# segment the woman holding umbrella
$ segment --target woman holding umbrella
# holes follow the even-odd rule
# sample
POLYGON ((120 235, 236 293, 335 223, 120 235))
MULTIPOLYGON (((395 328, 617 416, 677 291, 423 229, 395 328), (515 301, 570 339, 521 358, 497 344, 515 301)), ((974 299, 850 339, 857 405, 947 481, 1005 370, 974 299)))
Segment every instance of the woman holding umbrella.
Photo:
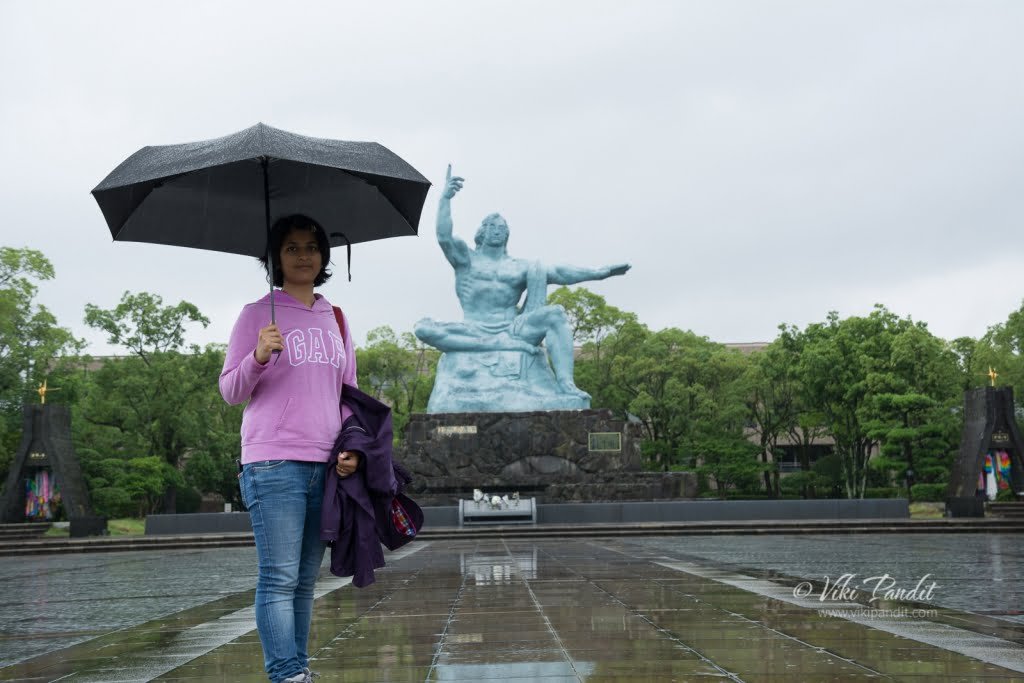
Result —
MULTIPOLYGON (((256 618, 268 676, 273 683, 310 681, 307 644, 311 621, 314 585, 322 562, 326 544, 318 538, 326 463, 346 415, 338 408, 343 384, 356 385, 355 352, 347 326, 325 298, 314 290, 329 279, 330 246, 324 230, 315 220, 303 215, 293 215, 277 220, 270 233, 269 252, 275 256, 271 265, 265 256, 260 259, 275 287, 276 324, 271 324, 271 294, 244 307, 232 331, 220 380, 221 394, 230 405, 249 401, 243 413, 240 485, 244 501, 250 513, 258 556, 259 570, 255 602, 256 618)), ((338 476, 350 476, 361 463, 357 452, 341 453, 337 466, 338 476)))
MULTIPOLYGON (((219 385, 228 403, 250 402, 243 413, 241 490, 251 515, 259 559, 256 615, 270 680, 309 680, 307 645, 311 616, 313 586, 325 549, 318 537, 325 465, 348 409, 338 409, 342 383, 356 384, 353 345, 339 310, 336 323, 331 305, 313 290, 327 280, 330 249, 326 234, 351 244, 415 233, 430 182, 405 161, 378 143, 307 137, 259 123, 244 130, 211 140, 143 147, 122 162, 92 191, 114 240, 173 245, 261 257, 271 283, 271 295, 245 307, 235 323, 219 385), (304 211, 271 224, 271 203, 280 214, 304 211)), ((338 476, 349 476, 361 464, 355 453, 339 453, 338 476)))

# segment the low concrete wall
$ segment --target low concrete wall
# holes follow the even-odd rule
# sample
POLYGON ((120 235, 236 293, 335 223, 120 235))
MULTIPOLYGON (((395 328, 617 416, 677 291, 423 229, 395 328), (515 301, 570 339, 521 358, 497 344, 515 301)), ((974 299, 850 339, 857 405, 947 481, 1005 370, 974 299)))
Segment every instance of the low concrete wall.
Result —
MULTIPOLYGON (((822 500, 782 500, 728 501, 704 500, 642 502, 541 504, 537 506, 538 524, 593 524, 608 523, 788 520, 875 519, 909 518, 909 502, 905 499, 866 499, 862 500, 826 499, 822 500)), ((246 532, 252 530, 248 512, 151 515, 146 518, 146 535, 246 532)), ((426 527, 458 527, 458 506, 423 507, 426 527)))
POLYGON ((249 512, 238 512, 222 513, 167 514, 146 516, 145 535, 167 535, 213 533, 251 532, 251 526, 249 512))
POLYGON ((459 527, 458 506, 439 506, 437 507, 423 507, 425 528, 436 527, 459 527))
POLYGON ((541 505, 538 511, 538 523, 623 523, 669 521, 676 522, 838 519, 909 518, 909 505, 906 499, 869 499, 861 500, 827 499, 823 500, 691 501, 631 502, 584 505, 562 504, 541 505))
MULTIPOLYGON (((736 501, 701 500, 638 502, 539 504, 537 514, 539 524, 591 524, 608 523, 733 521, 839 519, 880 519, 909 518, 909 504, 907 499, 826 499, 822 500, 774 500, 736 501)), ((425 526, 458 526, 458 508, 453 506, 425 507, 425 526)))

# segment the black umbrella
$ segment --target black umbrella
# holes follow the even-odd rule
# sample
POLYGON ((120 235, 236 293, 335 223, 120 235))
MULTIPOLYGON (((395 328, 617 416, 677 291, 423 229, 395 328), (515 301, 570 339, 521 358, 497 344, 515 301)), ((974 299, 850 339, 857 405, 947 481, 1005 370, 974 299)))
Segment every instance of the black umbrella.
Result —
POLYGON ((401 158, 377 143, 340 141, 299 135, 261 124, 221 138, 174 145, 144 147, 120 164, 92 191, 115 240, 145 242, 181 246, 255 256, 267 253, 272 265, 274 255, 268 252, 268 236, 273 219, 298 212, 312 217, 323 226, 333 247, 402 235, 415 235, 430 182, 401 158))

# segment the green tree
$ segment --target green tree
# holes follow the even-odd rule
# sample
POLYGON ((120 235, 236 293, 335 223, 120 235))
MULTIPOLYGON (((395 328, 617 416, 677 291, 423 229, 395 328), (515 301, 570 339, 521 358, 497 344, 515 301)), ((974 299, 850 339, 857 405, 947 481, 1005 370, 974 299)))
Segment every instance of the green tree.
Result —
POLYGON ((206 379, 206 391, 200 390, 191 398, 198 417, 196 432, 185 461, 183 474, 188 485, 200 492, 219 494, 227 502, 240 509, 242 505, 237 477, 238 473, 237 460, 240 456, 241 444, 240 436, 243 405, 228 405, 220 395, 217 380, 224 363, 225 349, 219 345, 210 345, 200 352, 181 357, 188 371, 206 379))
MULTIPOLYGON (((217 378, 223 365, 223 347, 212 345, 192 353, 160 352, 151 356, 149 366, 136 356, 109 359, 95 371, 80 371, 78 393, 83 397, 74 416, 76 447, 88 477, 103 476, 95 468, 96 463, 113 458, 128 461, 135 457, 158 457, 184 478, 168 480, 176 493, 182 483, 201 493, 215 493, 237 506, 241 505, 238 489, 236 460, 239 456, 242 407, 227 405, 218 393, 217 378), (181 414, 176 414, 171 403, 159 407, 159 400, 139 392, 151 378, 165 381, 170 377, 174 387, 164 395, 166 400, 178 406, 181 414)), ((112 490, 103 495, 119 495, 112 490)))
POLYGON ((90 489, 92 501, 97 513, 112 517, 136 516, 142 517, 160 510, 167 489, 180 487, 183 482, 182 475, 173 467, 156 456, 141 457, 109 457, 92 462, 86 476, 90 489))
POLYGON ((702 455, 701 464, 696 468, 698 473, 710 476, 713 480, 719 495, 725 497, 732 490, 749 493, 759 489, 759 477, 771 469, 771 465, 757 460, 758 446, 735 434, 727 434, 717 437, 710 437, 703 440, 700 446, 702 455))
MULTIPOLYGON (((46 307, 36 302, 39 282, 53 279, 55 274, 52 265, 41 252, 25 248, 0 247, 0 477, 6 477, 11 458, 20 440, 23 403, 38 400, 33 392, 38 385, 61 371, 63 355, 81 350, 83 342, 75 338, 69 330, 58 325, 56 319, 46 307)), ((57 386, 60 382, 48 381, 48 386, 57 386)), ((51 400, 64 398, 54 394, 51 400)))
POLYGON ((893 316, 886 311, 877 309, 867 318, 853 317, 841 320, 835 311, 829 314, 825 323, 810 324, 804 333, 805 344, 801 358, 801 379, 809 389, 812 399, 820 406, 828 429, 835 441, 835 450, 841 466, 846 494, 850 498, 861 498, 867 485, 868 463, 876 443, 868 434, 861 420, 862 410, 868 399, 867 375, 872 364, 882 358, 879 350, 885 346, 883 338, 893 316))
POLYGON ((627 322, 637 322, 636 314, 623 311, 606 303, 605 298, 582 287, 571 288, 563 286, 554 290, 548 295, 547 304, 560 305, 565 309, 575 346, 591 345, 588 350, 599 356, 601 344, 608 335, 618 330, 627 322))
MULTIPOLYGON (((750 423, 747 399, 752 392, 749 368, 751 359, 738 351, 712 342, 705 375, 695 379, 710 400, 701 402, 703 410, 696 419, 693 452, 698 455, 693 464, 699 463, 698 472, 710 475, 720 495, 725 496, 730 489, 752 494, 760 489, 760 478, 770 482, 769 476, 775 469, 774 465, 757 457, 763 450, 748 439, 747 432, 750 423)), ((692 395, 695 386, 686 395, 692 395)), ((773 490, 770 484, 766 490, 773 490)))
POLYGON ((960 337, 949 342, 949 348, 955 359, 958 373, 960 388, 964 391, 980 386, 981 375, 975 375, 977 370, 975 356, 978 350, 979 341, 969 337, 960 337))
POLYGON ((432 390, 439 354, 436 350, 423 344, 411 332, 398 336, 390 326, 380 326, 368 332, 366 346, 357 350, 357 368, 360 387, 367 393, 391 406, 396 441, 401 439, 410 414, 425 411, 432 390))
POLYGON ((1019 387, 1024 386, 1024 301, 1021 307, 1009 314, 1005 322, 991 326, 977 342, 967 363, 969 369, 964 380, 965 388, 971 388, 988 385, 987 373, 990 367, 998 373, 997 385, 1019 387))
POLYGON ((671 328, 654 333, 637 322, 629 321, 605 340, 602 360, 607 370, 601 390, 607 401, 606 405, 619 414, 640 421, 645 437, 642 447, 649 467, 661 469, 705 466, 705 473, 714 476, 720 491, 738 485, 749 486, 748 473, 759 476, 761 469, 753 455, 758 450, 745 437, 744 431, 747 415, 745 401, 749 388, 746 383, 746 358, 741 354, 690 332, 671 328))
MULTIPOLYGON (((842 319, 833 311, 823 323, 810 324, 802 333, 790 332, 802 345, 799 366, 800 381, 807 389, 807 404, 819 406, 825 426, 834 439, 847 497, 863 497, 871 470, 869 462, 875 449, 880 446, 888 459, 900 452, 905 468, 917 449, 926 449, 932 459, 941 461, 948 456, 948 446, 943 446, 943 437, 956 429, 949 417, 957 384, 956 357, 944 343, 930 334, 924 324, 901 318, 879 305, 867 316, 842 319)), ((878 461, 884 470, 893 465, 892 459, 878 461)))
POLYGON ((746 402, 751 424, 758 438, 760 460, 765 467, 763 473, 765 490, 774 496, 779 496, 779 474, 777 466, 768 457, 781 451, 778 446, 780 438, 792 433, 799 420, 799 388, 797 376, 797 365, 798 357, 791 348, 777 340, 764 349, 751 355, 747 371, 747 382, 750 389, 746 402))
POLYGON ((122 347, 148 364, 153 356, 162 352, 177 351, 185 347, 185 325, 193 321, 205 328, 210 322, 193 304, 183 301, 174 306, 163 306, 162 297, 145 292, 134 294, 126 291, 118 305, 112 309, 102 309, 88 303, 85 308, 85 322, 89 326, 107 333, 107 342, 122 347))
MULTIPOLYGON (((548 304, 564 306, 574 342, 578 350, 574 372, 576 385, 592 396, 591 404, 596 407, 612 409, 622 417, 626 417, 628 398, 621 389, 608 381, 613 360, 628 350, 628 343, 624 340, 634 338, 629 334, 617 335, 628 324, 639 326, 635 313, 623 311, 606 303, 604 298, 582 287, 573 288, 559 287, 548 296, 548 304), (606 350, 606 340, 614 345, 610 352, 606 350)), ((634 329, 646 329, 641 326, 634 329)))
POLYGON ((923 324, 906 325, 892 338, 888 363, 877 368, 867 377, 873 400, 865 407, 865 424, 869 434, 881 442, 881 455, 875 467, 893 472, 901 481, 909 470, 918 483, 942 483, 947 481, 960 425, 953 408, 960 402, 962 375, 956 354, 947 343, 931 334, 923 324))
POLYGON ((798 449, 801 470, 795 484, 805 498, 817 496, 816 485, 826 480, 816 474, 811 458, 812 450, 828 433, 825 417, 814 393, 814 387, 804 381, 801 362, 802 354, 807 342, 807 335, 792 326, 781 325, 779 337, 772 343, 782 349, 792 365, 793 377, 792 389, 794 393, 794 418, 788 428, 788 441, 798 449))
MULTIPOLYGON (((205 327, 209 321, 190 303, 182 302, 174 306, 163 306, 162 297, 147 293, 134 294, 126 292, 116 308, 106 310, 87 304, 85 320, 88 325, 106 332, 109 343, 123 346, 131 355, 106 362, 88 376, 77 416, 76 442, 88 469, 89 461, 128 456, 156 457, 178 472, 188 453, 206 444, 210 436, 206 430, 210 407, 216 404, 217 378, 223 358, 222 351, 213 347, 202 350, 192 344, 184 354, 186 324, 195 322, 205 327)), ((176 482, 166 491, 165 510, 174 511, 177 486, 176 482)))

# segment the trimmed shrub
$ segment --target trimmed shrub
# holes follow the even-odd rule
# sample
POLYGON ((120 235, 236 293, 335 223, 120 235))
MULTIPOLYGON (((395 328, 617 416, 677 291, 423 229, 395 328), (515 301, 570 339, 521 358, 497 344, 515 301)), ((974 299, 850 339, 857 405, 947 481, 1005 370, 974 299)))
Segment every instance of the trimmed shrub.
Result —
POLYGON ((946 498, 947 484, 931 484, 923 483, 914 485, 911 490, 911 500, 917 502, 943 502, 946 498))

